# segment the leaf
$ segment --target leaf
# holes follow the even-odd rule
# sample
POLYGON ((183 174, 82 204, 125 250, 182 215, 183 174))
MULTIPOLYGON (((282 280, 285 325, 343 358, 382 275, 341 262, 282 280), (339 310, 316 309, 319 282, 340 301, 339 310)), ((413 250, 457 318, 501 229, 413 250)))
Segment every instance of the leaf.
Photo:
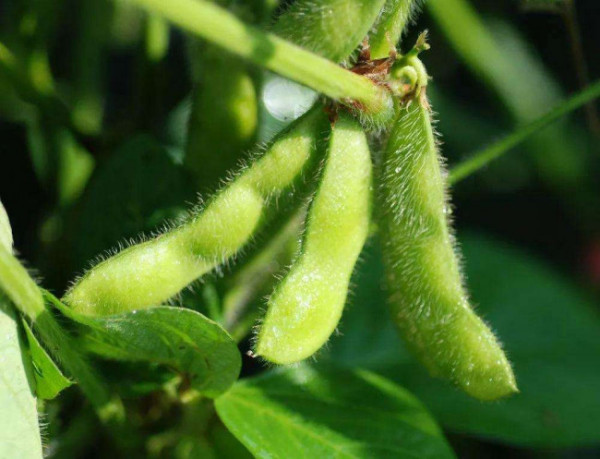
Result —
POLYGON ((19 339, 18 324, 15 313, 7 299, 0 295, 0 413, 0 458, 17 457, 25 459, 34 458, 42 458, 42 447, 35 399, 28 381, 28 375, 30 375, 29 361, 22 351, 22 344, 19 339))
POLYGON ((12 231, 9 219, 4 207, 0 200, 0 247, 4 247, 8 252, 12 252, 13 244, 13 240, 12 231))
POLYGON ((126 399, 139 398, 164 389, 171 381, 176 383, 177 376, 171 371, 163 365, 154 363, 110 360, 99 360, 95 362, 95 366, 104 377, 106 382, 114 392, 118 393, 121 397, 126 399))
POLYGON ((216 400, 216 409, 222 421, 241 442, 257 457, 303 458, 308 457, 433 457, 454 457, 434 421, 418 400, 402 388, 374 374, 363 371, 327 370, 302 366, 270 372, 260 377, 237 382, 231 390, 216 400))
POLYGON ((108 161, 101 165, 82 198, 82 208, 74 231, 75 237, 74 245, 76 269, 80 269, 95 256, 112 248, 125 239, 135 237, 142 232, 155 231, 168 220, 177 218, 185 208, 185 199, 193 199, 194 193, 188 186, 182 167, 176 165, 167 150, 147 136, 137 136, 127 142, 112 155, 108 161))
POLYGON ((331 357, 347 365, 361 365, 379 371, 410 389, 429 407, 443 425, 452 431, 481 436, 529 447, 567 447, 594 444, 600 442, 600 394, 597 390, 600 384, 600 319, 587 298, 560 275, 519 250, 482 236, 472 234, 461 238, 466 265, 466 275, 474 303, 479 305, 478 311, 498 334, 513 364, 521 394, 493 404, 484 404, 471 399, 449 386, 430 377, 424 369, 412 359, 398 339, 390 335, 392 328, 386 319, 385 296, 379 286, 381 265, 377 253, 370 252, 357 280, 358 288, 354 305, 349 308, 341 328, 343 335, 334 339, 331 346, 331 357))
POLYGON ((208 397, 216 397, 228 389, 238 377, 241 366, 241 357, 236 344, 224 329, 199 313, 185 308, 159 306, 106 317, 91 317, 79 315, 53 297, 49 297, 57 308, 66 315, 84 326, 81 344, 88 350, 106 358, 127 361, 144 361, 166 365, 172 367, 185 374, 193 388, 208 397))
POLYGON ((253 457, 250 453, 238 439, 215 417, 216 421, 208 433, 208 438, 215 452, 217 457, 232 459, 249 459, 253 457))
POLYGON ((33 373, 36 383, 36 393, 39 398, 47 400, 53 399, 64 389, 72 385, 72 381, 65 377, 56 364, 41 345, 26 322, 22 321, 26 333, 33 369, 33 373))
POLYGON ((157 307, 109 317, 91 319, 88 324, 93 328, 85 337, 83 343, 88 349, 102 356, 114 359, 136 361, 144 360, 159 363, 173 367, 186 374, 192 387, 208 397, 216 397, 228 389, 238 377, 241 366, 241 357, 234 341, 219 325, 196 312, 188 309, 169 307, 157 307))

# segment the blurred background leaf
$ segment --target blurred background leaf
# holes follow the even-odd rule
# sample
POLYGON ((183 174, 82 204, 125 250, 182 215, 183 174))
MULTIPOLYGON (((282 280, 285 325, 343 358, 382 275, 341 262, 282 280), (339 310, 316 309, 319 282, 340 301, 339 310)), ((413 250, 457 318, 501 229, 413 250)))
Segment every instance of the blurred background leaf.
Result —
POLYGON ((342 335, 332 340, 324 364, 329 365, 329 359, 377 371, 411 389, 450 431, 494 439, 522 446, 537 447, 589 446, 600 442, 600 435, 596 426, 600 424, 600 396, 596 389, 600 383, 600 368, 597 364, 600 353, 600 319, 592 301, 563 276, 518 248, 472 232, 459 239, 464 254, 467 282, 478 311, 498 334, 514 366, 520 393, 510 399, 486 404, 471 399, 445 384, 432 378, 407 352, 386 317, 385 296, 381 288, 382 268, 377 248, 374 244, 365 255, 366 260, 355 281, 357 289, 340 328, 342 335))
POLYGON ((74 229, 74 251, 75 265, 80 269, 93 258, 104 253, 118 244, 138 236, 143 232, 159 231, 166 222, 174 220, 186 214, 188 200, 193 202, 195 195, 187 176, 181 167, 175 163, 168 151, 149 136, 140 135, 127 141, 110 156, 99 168, 82 198, 74 229))

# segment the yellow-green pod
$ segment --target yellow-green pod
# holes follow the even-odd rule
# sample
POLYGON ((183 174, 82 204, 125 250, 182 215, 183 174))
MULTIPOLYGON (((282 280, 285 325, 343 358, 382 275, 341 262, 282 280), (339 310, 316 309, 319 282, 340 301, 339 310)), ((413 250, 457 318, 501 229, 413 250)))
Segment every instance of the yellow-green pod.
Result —
POLYGON ((346 299, 351 274, 368 234, 371 209, 371 186, 372 181, 371 160, 366 137, 359 123, 346 114, 340 115, 332 130, 321 180, 308 213, 305 233, 300 254, 288 273, 277 287, 268 302, 268 312, 259 333, 256 348, 256 354, 276 364, 287 364, 300 361, 312 355, 327 341, 339 322, 346 299))
POLYGON ((326 121, 322 108, 317 107, 306 114, 275 139, 264 155, 247 168, 211 199, 206 207, 184 224, 153 239, 130 247, 98 264, 77 281, 64 297, 63 302, 80 313, 90 315, 109 315, 161 304, 199 277, 236 254, 251 238, 262 221, 269 202, 303 181, 303 173, 317 157, 317 139, 326 121))
POLYGON ((447 200, 445 177, 431 124, 431 115, 425 98, 400 108, 384 154, 380 180, 379 206, 380 226, 387 280, 393 317, 408 345, 434 375, 450 380, 473 397, 485 400, 493 400, 517 391, 515 379, 510 365, 494 334, 471 308, 463 283, 454 239, 449 222, 449 204, 447 200))

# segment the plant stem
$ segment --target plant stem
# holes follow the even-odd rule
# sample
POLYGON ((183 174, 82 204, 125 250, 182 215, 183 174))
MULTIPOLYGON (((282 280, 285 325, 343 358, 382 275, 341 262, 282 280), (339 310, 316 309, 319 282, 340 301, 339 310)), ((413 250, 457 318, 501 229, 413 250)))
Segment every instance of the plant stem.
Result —
POLYGON ((32 322, 34 327, 53 356, 62 363, 69 373, 77 382, 86 396, 90 401, 101 419, 112 429, 117 431, 123 428, 124 410, 120 399, 114 397, 105 385, 96 375, 77 349, 77 347, 71 338, 58 324, 51 313, 46 309, 44 299, 39 288, 18 260, 5 249, 0 247, 0 291, 5 293, 18 310, 28 317, 32 322))
POLYGON ((387 90, 365 77, 353 73, 328 60, 290 43, 272 34, 266 33, 244 23, 226 10, 206 1, 188 0, 133 0, 138 4, 151 12, 159 14, 180 27, 193 33, 229 51, 266 68, 314 89, 332 98, 351 105, 360 105, 366 112, 374 114, 387 110, 391 105, 391 96, 387 90))
POLYGON ((376 59, 388 57, 391 49, 397 45, 405 31, 411 19, 411 14, 416 8, 417 1, 413 0, 395 0, 393 1, 388 1, 384 10, 377 24, 373 33, 370 37, 371 58, 376 59))
POLYGON ((584 90, 578 93, 534 121, 516 130, 502 139, 472 155, 473 156, 452 168, 449 179, 451 184, 456 183, 482 168, 490 162, 499 157, 527 139, 527 138, 557 120, 596 98, 600 97, 600 79, 584 90))

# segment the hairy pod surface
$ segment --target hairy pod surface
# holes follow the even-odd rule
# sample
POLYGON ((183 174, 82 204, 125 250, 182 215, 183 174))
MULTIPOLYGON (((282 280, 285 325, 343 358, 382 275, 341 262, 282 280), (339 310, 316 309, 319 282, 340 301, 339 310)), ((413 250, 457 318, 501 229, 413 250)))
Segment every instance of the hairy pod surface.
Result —
POLYGON ((149 241, 129 247, 116 255, 98 264, 77 281, 64 297, 64 303, 83 314, 104 316, 161 304, 199 277, 234 255, 250 240, 262 221, 270 200, 303 180, 303 171, 317 158, 317 140, 326 117, 319 106, 310 111, 277 137, 262 157, 257 160, 211 199, 203 210, 182 225, 149 241))
POLYGON ((306 230, 300 254, 290 271, 276 288, 268 303, 268 311, 258 336, 256 353, 269 361, 280 364, 287 364, 300 361, 312 355, 327 341, 339 322, 346 299, 351 274, 368 234, 371 209, 372 166, 366 136, 359 123, 346 114, 341 114, 332 131, 322 177, 308 213, 306 230))
POLYGON ((274 33, 304 48, 336 62, 340 62, 347 58, 362 41, 376 20, 385 2, 384 0, 298 0, 291 5, 278 19, 273 29, 274 33))
POLYGON ((400 109, 384 155, 380 180, 379 206, 384 260, 393 318, 409 346, 434 375, 451 380, 471 396, 485 400, 492 400, 518 391, 510 364, 492 332, 471 308, 464 288, 453 236, 448 220, 449 206, 447 201, 445 179, 431 124, 431 115, 424 101, 416 101, 400 109))

